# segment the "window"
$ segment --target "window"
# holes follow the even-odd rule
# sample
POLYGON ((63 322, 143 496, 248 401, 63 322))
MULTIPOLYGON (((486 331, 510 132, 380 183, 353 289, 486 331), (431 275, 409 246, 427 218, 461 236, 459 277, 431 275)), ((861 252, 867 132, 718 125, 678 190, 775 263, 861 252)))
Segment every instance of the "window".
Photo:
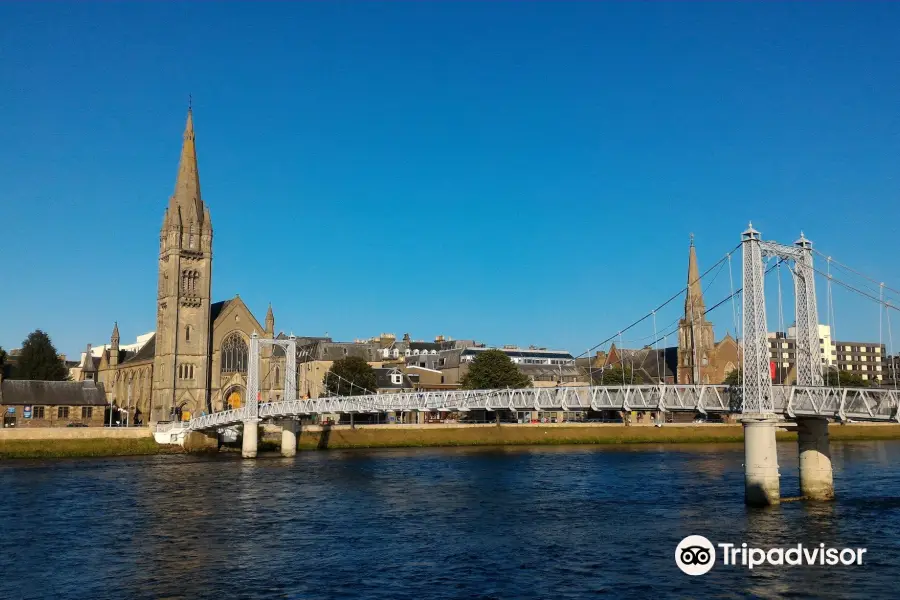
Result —
POLYGON ((84 406, 86 407, 82 407, 82 419, 88 419, 92 418, 92 413, 93 407, 89 406, 84 406))
POLYGON ((249 359, 249 349, 247 343, 239 332, 233 332, 227 336, 223 341, 221 349, 221 373, 246 373, 249 359))
POLYGON ((33 419, 45 419, 45 407, 41 406, 34 406, 33 409, 33 419))
POLYGON ((393 373, 392 376, 392 383, 396 385, 401 385, 402 383, 402 375, 398 373, 393 373))
POLYGON ((278 366, 276 366, 274 370, 274 381, 277 383, 280 379, 280 370, 278 366))
POLYGON ((186 270, 182 272, 182 278, 181 282, 182 292, 186 294, 193 294, 197 289, 197 281, 199 278, 199 273, 195 271, 186 270))
POLYGON ((59 407, 58 408, 58 413, 57 417, 60 419, 67 419, 69 416, 69 407, 65 407, 61 406, 59 407))
POLYGON ((191 333, 192 327, 188 324, 185 328, 185 340, 186 342, 190 342, 191 337, 191 333))

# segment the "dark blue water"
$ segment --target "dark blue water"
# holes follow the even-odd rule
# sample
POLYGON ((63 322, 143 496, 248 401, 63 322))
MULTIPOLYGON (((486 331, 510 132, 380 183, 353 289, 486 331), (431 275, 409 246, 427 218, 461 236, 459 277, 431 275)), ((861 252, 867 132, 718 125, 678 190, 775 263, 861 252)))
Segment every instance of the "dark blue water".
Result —
MULTIPOLYGON (((490 598, 693 597, 896 598, 900 585, 900 446, 898 442, 833 443, 838 501, 826 504, 790 503, 766 510, 749 510, 742 505, 742 446, 736 445, 345 451, 305 452, 295 459, 170 456, 94 460, 8 461, 0 464, 0 598, 490 598), (680 572, 674 562, 674 546, 688 534, 703 534, 714 542, 744 542, 763 547, 806 544, 868 548, 863 566, 730 568, 718 565, 707 575, 692 578, 680 572)), ((796 446, 781 444, 782 494, 798 494, 796 446)))

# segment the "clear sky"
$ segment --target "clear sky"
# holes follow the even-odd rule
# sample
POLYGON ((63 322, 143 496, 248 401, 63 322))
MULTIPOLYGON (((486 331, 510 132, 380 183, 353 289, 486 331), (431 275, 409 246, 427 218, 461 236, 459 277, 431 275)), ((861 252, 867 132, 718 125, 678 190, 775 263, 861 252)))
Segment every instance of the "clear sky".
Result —
MULTIPOLYGON (((16 348, 31 329, 43 328, 67 354, 107 340, 115 319, 126 343, 155 327, 158 233, 174 182, 189 92, 193 100, 203 199, 210 207, 214 228, 213 299, 241 296, 261 321, 271 301, 278 329, 345 340, 391 332, 426 339, 439 334, 494 343, 538 344, 583 352, 685 285, 689 233, 695 233, 702 271, 737 244, 749 219, 768 238, 791 243, 803 229, 821 251, 900 288, 897 253, 900 182, 900 3, 663 3, 373 2, 145 4, 2 2, 0 11, 0 346, 16 348)), ((835 293, 839 338, 878 339, 878 309, 835 293)), ((710 315, 719 337, 734 329, 733 310, 728 305, 710 315)), ((729 292, 727 269, 708 290, 708 306, 729 292)), ((684 304, 678 301, 659 314, 659 329, 675 320, 684 304)), ((634 346, 654 333, 649 323, 624 337, 634 346)), ((733 277, 739 286, 740 253, 736 254, 733 277)))

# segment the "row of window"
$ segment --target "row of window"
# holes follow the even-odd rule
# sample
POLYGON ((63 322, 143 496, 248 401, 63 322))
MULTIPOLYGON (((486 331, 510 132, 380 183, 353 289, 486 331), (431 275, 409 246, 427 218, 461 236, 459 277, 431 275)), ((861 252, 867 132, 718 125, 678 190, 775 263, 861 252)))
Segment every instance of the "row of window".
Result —
MULTIPOLYGON (((32 409, 32 419, 45 419, 46 411, 44 406, 34 406, 32 409)), ((70 407, 64 406, 59 406, 57 409, 57 419, 65 419, 69 418, 70 412, 70 407)), ((90 419, 93 415, 93 406, 81 407, 81 419, 90 419)))
POLYGON ((188 380, 194 378, 194 364, 180 364, 178 367, 178 378, 188 380))
MULTIPOLYGON (((431 350, 421 350, 417 349, 413 350, 407 349, 404 352, 404 356, 409 357, 409 356, 428 355, 436 355, 437 351, 433 349, 431 350)), ((380 350, 383 358, 399 358, 401 352, 396 348, 385 348, 380 350)), ((345 353, 346 355, 346 348, 345 353)))
MULTIPOLYGON (((831 353, 836 355, 836 351, 834 348, 843 352, 851 352, 871 354, 881 354, 881 346, 857 346, 845 345, 833 346, 831 352, 831 353)), ((792 349, 796 346, 794 341, 784 342, 785 341, 770 340, 769 345, 771 349, 779 348, 784 349, 792 349)), ((821 352, 825 354, 825 349, 821 347, 821 352)), ((820 339, 820 344, 824 343, 822 339, 820 339)))
POLYGON ((863 352, 871 354, 881 354, 881 346, 857 346, 843 345, 841 349, 846 352, 863 352))
POLYGON ((192 294, 198 291, 198 282, 200 275, 198 271, 190 270, 184 270, 182 274, 181 282, 182 292, 186 294, 192 294))

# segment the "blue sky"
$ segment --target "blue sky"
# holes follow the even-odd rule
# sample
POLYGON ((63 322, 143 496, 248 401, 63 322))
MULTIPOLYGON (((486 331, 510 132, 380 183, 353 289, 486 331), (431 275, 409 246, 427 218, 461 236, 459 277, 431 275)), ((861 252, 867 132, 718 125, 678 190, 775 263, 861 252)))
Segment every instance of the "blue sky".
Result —
MULTIPOLYGON (((125 342, 154 327, 159 226, 174 183, 188 93, 193 99, 203 197, 211 211, 215 231, 213 293, 216 300, 239 293, 261 320, 271 300, 279 330, 351 340, 387 331, 425 339, 441 334, 496 343, 538 344, 583 352, 685 285, 688 235, 695 232, 702 271, 736 245, 749 219, 769 239, 792 242, 802 228, 824 253, 900 288, 896 257, 900 156, 900 3, 419 3, 334 3, 224 4, 0 3, 0 175, 3 266, 0 274, 0 346, 15 347, 34 328, 47 330, 63 352, 106 341, 116 319, 125 342)), ((878 309, 835 291, 839 338, 878 339, 878 309)), ((727 305, 710 316, 720 337, 734 328, 734 312, 727 305)), ((729 293, 728 273, 724 270, 708 290, 707 305, 729 293)), ((654 334, 649 323, 623 336, 633 346, 654 334)), ((678 316, 680 300, 659 313, 659 330, 678 316)), ((738 253, 732 277, 741 278, 738 253)))

